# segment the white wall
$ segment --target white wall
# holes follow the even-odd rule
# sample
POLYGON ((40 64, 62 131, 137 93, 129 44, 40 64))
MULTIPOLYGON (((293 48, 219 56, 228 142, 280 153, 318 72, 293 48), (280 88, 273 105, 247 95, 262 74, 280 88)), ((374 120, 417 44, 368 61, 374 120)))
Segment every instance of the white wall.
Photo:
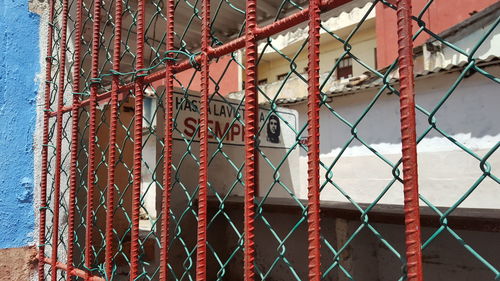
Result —
MULTIPOLYGON (((362 61, 371 67, 375 67, 375 51, 376 44, 374 20, 372 20, 363 25, 363 29, 359 30, 349 43, 351 44, 352 48, 351 54, 357 57, 362 61)), ((258 66, 258 80, 267 79, 268 83, 272 83, 278 81, 277 76, 291 71, 291 63, 274 52, 263 57, 258 66)), ((344 52, 344 45, 329 35, 325 33, 322 37, 320 52, 320 74, 327 73, 332 70, 337 60, 344 52)), ((292 59, 296 56, 294 62, 297 66, 296 71, 302 74, 306 74, 305 69, 308 63, 307 54, 307 46, 299 52, 302 42, 289 46, 282 50, 288 57, 292 59)), ((353 60, 353 77, 359 76, 368 70, 365 67, 353 60)), ((355 27, 350 27, 343 32, 347 33, 341 37, 346 39, 348 32, 355 27)), ((297 77, 294 73, 289 77, 293 78, 297 77)), ((265 51, 273 50, 269 46, 265 51)), ((332 76, 336 79, 336 75, 332 76)), ((274 41, 271 43, 274 45, 274 41)))
MULTIPOLYGON (((497 84, 477 73, 462 82, 436 115, 437 125, 458 141, 471 149, 482 158, 500 139, 500 109, 500 97, 497 84)), ((450 206, 464 194, 482 174, 479 161, 470 156, 434 130, 418 146, 419 181, 421 194, 436 206, 450 206)), ((376 156, 356 139, 344 152, 332 170, 333 175, 330 179, 347 192, 355 202, 371 203, 393 178, 392 168, 376 156)), ((399 100, 397 96, 383 93, 357 128, 359 137, 394 164, 401 158, 399 111, 399 100)), ((321 132, 321 161, 329 166, 340 153, 342 147, 352 135, 349 128, 323 106, 320 114, 321 132)), ((416 83, 416 102, 430 111, 446 93, 459 74, 455 72, 419 79, 416 83)), ((336 97, 329 104, 333 109, 351 124, 355 123, 376 93, 377 88, 346 96, 336 97)), ((499 184, 487 177, 461 206, 481 208, 500 208, 499 184)), ((402 185, 396 181, 380 201, 382 203, 403 204, 402 185)), ((307 182, 307 154, 302 150, 300 160, 302 183, 296 189, 301 198, 305 198, 307 182)), ((328 184, 321 196, 322 200, 347 201, 347 198, 334 188, 332 184, 328 184)), ((290 106, 299 111, 299 127, 303 126, 307 119, 307 105, 304 103, 290 106)), ((429 125, 426 116, 417 111, 417 132, 419 136, 429 125)), ((494 153, 488 161, 491 165, 493 174, 499 175, 500 155, 494 153)), ((491 73, 499 77, 500 68, 497 66, 486 68, 491 73)), ((325 180, 325 170, 322 168, 322 180, 325 180)))

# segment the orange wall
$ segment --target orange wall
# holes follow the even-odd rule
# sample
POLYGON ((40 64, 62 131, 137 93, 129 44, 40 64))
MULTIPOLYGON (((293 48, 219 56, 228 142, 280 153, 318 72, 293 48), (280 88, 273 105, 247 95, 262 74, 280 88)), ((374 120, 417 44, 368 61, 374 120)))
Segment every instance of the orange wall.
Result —
MULTIPOLYGON (((212 79, 219 82, 219 91, 223 96, 227 96, 229 93, 238 91, 238 65, 233 61, 231 61, 231 56, 225 56, 216 61, 212 59, 210 66, 210 75, 212 79)), ((193 80, 194 69, 191 68, 187 70, 176 74, 175 77, 181 82, 182 86, 186 88, 189 87, 189 90, 199 92, 201 88, 200 83, 200 72, 197 72, 193 80)), ((215 92, 215 86, 214 82, 210 81, 210 93, 215 92)), ((154 86, 164 82, 162 79, 157 82, 153 83, 154 86)), ((178 82, 174 82, 174 87, 181 87, 178 82)))
MULTIPOLYGON (((457 24, 470 17, 472 12, 478 12, 488 7, 497 2, 497 0, 436 0, 431 5, 422 18, 428 28, 433 32, 437 34, 457 24)), ((397 40, 396 11, 381 4, 376 6, 376 23, 377 45, 377 67, 382 68, 393 62, 397 55, 397 40)), ((413 10, 413 15, 417 16, 428 0, 412 0, 413 10)), ((430 36, 422 32, 413 45, 416 46, 423 44, 430 36)), ((418 31, 418 26, 413 21, 413 32, 418 31)), ((395 0, 389 1, 395 3, 395 0)))

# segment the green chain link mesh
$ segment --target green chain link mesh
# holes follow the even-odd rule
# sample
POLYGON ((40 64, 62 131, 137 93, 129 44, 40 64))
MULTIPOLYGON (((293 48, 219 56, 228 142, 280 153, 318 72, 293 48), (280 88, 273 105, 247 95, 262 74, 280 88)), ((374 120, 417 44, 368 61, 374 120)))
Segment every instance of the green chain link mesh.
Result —
MULTIPOLYGON (((342 275, 349 280, 355 280, 355 275, 344 262, 347 250, 364 234, 373 235, 392 256, 399 280, 405 280, 405 265, 404 250, 398 242, 385 237, 381 226, 370 222, 370 213, 390 189, 401 189, 401 159, 393 161, 368 143, 360 125, 371 111, 377 111, 377 101, 386 93, 398 100, 397 82, 390 75, 397 67, 397 61, 384 70, 377 70, 361 59, 358 50, 351 45, 352 39, 361 31, 370 12, 379 4, 395 11, 395 6, 389 1, 372 1, 367 12, 345 37, 322 25, 322 30, 342 45, 344 51, 332 68, 322 75, 321 110, 329 113, 344 125, 348 133, 340 151, 332 162, 320 162, 323 177, 321 189, 338 191, 358 212, 359 226, 341 242, 330 225, 323 225, 322 237, 323 275, 324 280, 335 280, 332 276, 342 275), (346 187, 336 183, 335 172, 347 149, 354 145, 363 145, 376 156, 391 178, 381 184, 381 192, 367 204, 361 204, 351 197, 346 187), (363 67, 367 73, 381 81, 378 90, 355 120, 350 120, 337 110, 326 87, 334 77, 342 58, 348 57, 363 67)), ((85 229, 90 224, 93 228, 91 273, 109 280, 127 280, 129 262, 131 221, 130 206, 132 182, 133 112, 134 92, 129 90, 121 98, 118 124, 117 161, 113 164, 118 176, 114 187, 107 186, 109 117, 109 101, 100 104, 97 117, 96 174, 93 221, 85 222, 88 162, 89 107, 84 105, 79 112, 77 177, 78 175, 75 230, 75 241, 67 241, 67 229, 71 132, 71 113, 64 114, 61 174, 62 179, 58 260, 65 263, 68 243, 73 243, 76 250, 74 262, 76 268, 85 269, 85 229), (113 276, 105 276, 104 269, 106 198, 107 187, 115 189, 117 199, 112 211, 115 217, 114 239, 116 247, 113 276)), ((307 146, 301 141, 307 132, 307 124, 296 127, 283 116, 278 106, 284 98, 284 89, 291 79, 297 78, 307 85, 307 77, 297 66, 297 59, 308 51, 306 39, 289 55, 283 53, 271 37, 260 43, 258 65, 262 64, 264 53, 272 53, 290 65, 277 92, 267 92, 265 87, 258 87, 261 100, 269 110, 265 111, 263 125, 274 115, 295 135, 295 142, 283 152, 281 159, 276 160, 260 148, 260 170, 271 170, 272 178, 266 179, 256 203, 256 227, 260 231, 256 239, 256 269, 259 280, 279 280, 277 276, 293 280, 305 280, 307 275, 301 268, 307 263, 306 244, 307 205, 282 176, 284 167, 294 151, 307 152, 307 146), (298 211, 284 222, 272 217, 276 211, 268 202, 277 190, 289 197, 298 211)), ((242 112, 244 100, 228 100, 227 93, 221 92, 221 85, 236 78, 226 75, 232 69, 244 70, 239 51, 212 62, 224 71, 210 74, 211 102, 224 102, 237 113, 222 133, 213 131, 209 156, 209 193, 211 200, 208 229, 208 259, 210 280, 227 280, 241 271, 243 252, 243 233, 242 214, 231 199, 242 195, 244 162, 232 158, 225 141, 234 126, 244 127, 242 112), (220 172, 233 183, 222 189, 214 184, 220 172), (221 171, 214 164, 222 160, 228 169, 221 171)), ((491 272, 493 280, 500 280, 499 266, 485 258, 462 238, 460 233, 447 224, 447 219, 486 178, 500 184, 488 161, 500 145, 499 141, 484 155, 479 155, 451 135, 440 125, 437 113, 460 85, 467 73, 472 70, 496 83, 500 83, 500 79, 478 66, 475 53, 499 24, 500 18, 484 34, 471 51, 465 51, 441 38, 426 27, 424 16, 435 1, 428 1, 412 20, 419 28, 413 39, 426 34, 469 59, 456 80, 433 106, 416 106, 418 114, 426 118, 428 124, 419 124, 418 143, 431 133, 443 136, 476 161, 482 174, 456 202, 445 210, 435 207, 432 201, 421 195, 421 201, 439 216, 440 226, 424 239, 423 252, 446 232, 457 240, 472 256, 491 272)), ((73 81, 74 41, 81 40, 82 46, 82 100, 87 99, 91 83, 98 82, 100 94, 110 90, 112 76, 119 73, 122 84, 133 82, 139 73, 135 71, 137 4, 135 0, 124 0, 121 72, 112 72, 112 47, 114 36, 114 5, 116 0, 103 0, 100 34, 99 79, 93 81, 90 71, 94 1, 84 1, 83 38, 75 38, 76 0, 69 0, 70 14, 68 21, 68 64, 64 93, 70 93, 73 81)), ((171 280, 194 280, 196 260, 197 183, 185 182, 187 172, 196 180, 198 161, 197 127, 190 137, 178 128, 178 111, 174 117, 174 138, 176 142, 174 154, 172 196, 176 200, 169 213, 172 219, 169 246, 170 257, 169 272, 171 280)), ((176 28, 176 50, 165 50, 166 32, 165 0, 147 0, 145 51, 146 68, 140 71, 148 74, 163 68, 167 59, 166 52, 175 53, 174 60, 193 59, 200 47, 193 38, 200 37, 201 1, 176 0, 176 11, 192 14, 176 28)), ((147 196, 161 196, 163 158, 146 159, 143 155, 143 174, 152 180, 141 187, 140 260, 140 280, 159 280, 160 219, 163 214, 146 206, 147 196)), ((211 38, 213 47, 219 46, 244 33, 244 1, 214 0, 212 4, 211 38), (217 29, 229 15, 242 20, 233 29, 233 38, 217 29)), ((160 156, 164 145, 162 128, 165 90, 161 83, 145 84, 146 100, 153 110, 144 120, 143 147, 154 146, 160 156)), ((192 94, 198 91, 199 70, 193 61, 194 69, 175 76, 177 102, 182 107, 196 108, 192 94)), ((51 118, 49 137, 49 190, 47 199, 49 218, 46 229, 46 256, 50 257, 53 224, 50 220, 53 211, 56 123, 51 118)), ((62 1, 56 1, 54 27, 52 81, 58 81, 62 1)), ((307 6, 307 2, 284 0, 276 3, 277 13, 264 18, 268 21, 276 21, 307 6)), ((51 82, 51 112, 57 109, 58 83, 51 82)), ((66 280, 66 272, 60 271, 60 280, 66 280)), ((65 99, 66 105, 71 105, 70 96, 65 99)), ((46 270, 46 279, 50 278, 50 270, 46 270)))

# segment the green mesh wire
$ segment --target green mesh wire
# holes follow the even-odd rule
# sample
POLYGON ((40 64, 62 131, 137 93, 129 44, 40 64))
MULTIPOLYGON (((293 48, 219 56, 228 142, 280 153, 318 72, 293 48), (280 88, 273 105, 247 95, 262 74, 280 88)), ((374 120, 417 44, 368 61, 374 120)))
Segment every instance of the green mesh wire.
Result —
MULTIPOLYGON (((323 25, 320 30, 342 45, 343 51, 332 67, 322 74, 320 109, 344 125, 347 133, 339 152, 332 161, 319 163, 323 175, 321 189, 335 192, 359 212, 358 226, 343 240, 331 233, 331 226, 322 225, 322 277, 326 280, 337 280, 338 276, 348 280, 355 280, 356 273, 346 265, 347 251, 364 235, 373 236, 394 260, 399 281, 406 278, 404 249, 397 242, 384 236, 383 226, 370 222, 370 213, 390 190, 401 189, 401 159, 394 161, 370 144, 361 125, 370 113, 377 110, 378 101, 388 93, 396 100, 399 94, 397 83, 391 75, 397 68, 397 62, 382 70, 376 69, 361 58, 352 41, 364 26, 371 11, 382 5, 395 11, 392 1, 373 0, 361 20, 344 37, 323 25), (348 188, 336 182, 335 173, 347 149, 354 145, 362 145, 373 154, 391 177, 380 185, 381 191, 366 204, 359 203, 349 194, 348 188), (327 88, 338 70, 341 59, 348 57, 364 68, 367 73, 381 81, 376 92, 354 120, 337 109, 327 88)), ((63 148, 61 176, 64 180, 61 190, 59 242, 59 261, 65 262, 68 242, 75 247, 74 266, 108 280, 126 280, 130 263, 132 168, 134 93, 129 91, 122 94, 119 104, 117 155, 116 163, 108 163, 110 118, 109 113, 110 101, 100 102, 97 115, 96 168, 93 220, 86 222, 89 125, 89 106, 82 106, 79 111, 77 178, 76 200, 75 241, 67 241, 67 229, 69 178, 69 147, 71 143, 71 113, 65 113, 63 128, 63 148), (105 236, 106 226, 103 216, 110 211, 115 215, 113 269, 113 276, 106 276, 104 269, 105 236), (107 186, 107 172, 111 164, 118 176, 114 187, 107 186), (116 192, 115 206, 108 211, 106 194, 109 187, 116 192), (92 242, 92 267, 86 268, 84 251, 92 242), (85 230, 91 224, 94 240, 85 242, 85 230)), ((155 210, 149 207, 149 198, 160 198, 162 192, 164 135, 163 128, 165 89, 162 83, 153 82, 144 85, 149 112, 143 119, 143 146, 142 175, 150 180, 141 186, 141 208, 139 246, 139 280, 159 280, 160 221, 162 216, 169 215, 171 219, 169 250, 169 279, 174 280, 194 280, 196 265, 196 240, 199 152, 198 125, 194 126, 191 136, 181 130, 180 111, 174 113, 174 134, 173 184, 169 187, 174 201, 168 214, 163 214, 157 203, 155 210), (146 151, 154 147, 154 157, 146 156, 146 151), (187 181, 186 172, 193 179, 187 181)), ((285 129, 293 132, 294 142, 282 151, 278 160, 262 147, 258 147, 260 170, 270 171, 261 182, 259 198, 255 201, 257 236, 255 267, 259 280, 307 280, 303 265, 307 263, 306 248, 307 204, 285 178, 285 167, 292 158, 291 154, 308 152, 302 140, 307 134, 307 123, 297 126, 289 122, 280 109, 285 89, 293 78, 307 86, 307 77, 298 66, 299 58, 307 53, 307 39, 300 42, 288 56, 276 44, 276 37, 260 41, 258 66, 263 64, 264 53, 271 53, 290 65, 276 92, 268 92, 266 87, 258 86, 263 115, 262 124, 267 124, 272 116, 277 116, 285 129), (277 219, 273 199, 276 193, 289 200, 295 212, 284 221, 277 219)), ((92 79, 90 68, 94 1, 83 1, 83 38, 73 38, 76 21, 74 12, 69 15, 67 79, 63 93, 71 93, 74 57, 73 41, 78 40, 82 42, 81 97, 86 101, 92 83, 98 82, 98 93, 110 91, 112 75, 119 75, 121 84, 133 83, 139 75, 146 75, 162 69, 170 58, 165 54, 172 54, 176 62, 190 58, 193 69, 174 76, 177 106, 195 108, 194 114, 199 114, 196 105, 200 71, 193 58, 199 53, 199 43, 192 40, 200 35, 201 1, 177 0, 175 8, 191 15, 175 29, 176 50, 165 50, 166 3, 162 0, 149 0, 145 29, 145 69, 136 70, 137 1, 124 0, 121 67, 119 72, 113 72, 114 8, 116 0, 103 0, 100 32, 99 73, 97 80, 92 79)), ((219 131, 210 129, 209 173, 208 262, 209 280, 231 280, 240 274, 243 256, 243 229, 241 205, 233 203, 244 191, 244 161, 234 158, 227 140, 235 127, 244 128, 243 115, 244 99, 230 99, 222 89, 222 84, 238 78, 229 76, 235 69, 244 72, 241 55, 238 51, 211 62, 223 71, 210 73, 210 104, 224 103, 235 112, 227 127, 219 131), (223 187, 218 185, 217 177, 222 172, 230 184, 223 187), (218 170, 221 163, 227 168, 223 171, 218 170)), ((465 193, 446 210, 440 209, 422 195, 420 201, 439 216, 440 226, 423 242, 423 252, 446 232, 456 239, 479 262, 492 273, 492 280, 500 280, 499 266, 485 258, 462 238, 460 233, 447 224, 447 219, 477 188, 486 178, 500 184, 488 161, 500 145, 499 141, 484 155, 479 155, 456 139, 439 125, 438 112, 457 89, 469 71, 473 70, 497 84, 500 79, 477 65, 475 53, 499 24, 498 18, 470 51, 465 51, 440 37, 426 27, 424 16, 435 1, 428 1, 412 20, 419 28, 413 39, 426 34, 467 58, 467 63, 453 84, 437 103, 431 106, 416 105, 417 113, 426 117, 427 123, 419 132, 418 143, 430 134, 440 134, 476 161, 481 174, 465 193)), ((244 35, 245 8, 243 1, 212 0, 211 45, 216 47, 244 35), (232 27, 231 34, 226 34, 218 28, 228 16, 240 19, 239 25, 232 27)), ((46 256, 50 257, 51 249, 55 156, 55 118, 51 118, 49 134, 49 160, 48 221, 46 229, 46 256)), ((283 1, 272 3, 278 8, 272 14, 259 11, 262 21, 274 22, 307 7, 307 1, 283 1)), ((60 22, 54 21, 52 81, 57 81, 59 70, 60 22)), ((58 83, 51 82, 51 112, 57 109, 58 83)), ((61 1, 56 1, 55 20, 61 18, 61 1)), ((70 12, 75 10, 76 0, 69 0, 70 12)), ((50 278, 50 266, 46 265, 46 279, 50 278)), ((60 271, 60 280, 66 280, 66 272, 60 271)), ((265 126, 260 126, 259 135, 264 135, 265 126)), ((337 59, 322 56, 321 61, 337 59)), ((72 105, 68 97, 65 106, 72 105)))

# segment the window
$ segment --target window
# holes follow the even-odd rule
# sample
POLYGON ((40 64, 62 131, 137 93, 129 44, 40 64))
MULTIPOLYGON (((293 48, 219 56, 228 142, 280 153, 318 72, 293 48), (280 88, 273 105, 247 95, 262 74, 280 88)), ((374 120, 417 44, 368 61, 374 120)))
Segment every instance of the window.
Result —
POLYGON ((264 85, 268 83, 268 82, 267 78, 259 80, 258 79, 258 83, 259 87, 260 85, 264 85))
POLYGON ((338 64, 337 71, 337 79, 346 78, 352 77, 352 58, 348 56, 346 56, 342 58, 338 64))
POLYGON ((288 73, 285 73, 277 75, 277 80, 283 80, 287 77, 288 73))

